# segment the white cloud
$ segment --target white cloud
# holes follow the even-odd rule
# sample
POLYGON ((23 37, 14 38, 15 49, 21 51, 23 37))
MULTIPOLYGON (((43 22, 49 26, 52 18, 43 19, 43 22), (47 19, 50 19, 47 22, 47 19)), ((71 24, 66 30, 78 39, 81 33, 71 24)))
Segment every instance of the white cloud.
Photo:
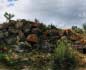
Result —
POLYGON ((48 24, 53 22, 53 24, 57 25, 59 27, 71 27, 72 25, 76 25, 80 27, 82 24, 80 24, 86 22, 85 20, 86 18, 86 0, 18 0, 13 2, 9 2, 6 0, 0 0, 0 21, 5 21, 5 18, 3 16, 4 12, 7 11, 15 14, 15 19, 20 18, 30 19, 33 20, 35 18, 37 18, 41 21, 43 21, 47 23, 48 24), (11 6, 9 5, 12 4, 11 6))

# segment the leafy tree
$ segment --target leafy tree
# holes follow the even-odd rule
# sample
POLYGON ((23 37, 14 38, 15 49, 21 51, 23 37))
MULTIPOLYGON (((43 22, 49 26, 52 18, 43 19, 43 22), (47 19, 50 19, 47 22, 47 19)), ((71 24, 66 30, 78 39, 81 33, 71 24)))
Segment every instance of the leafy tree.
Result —
POLYGON ((5 12, 4 16, 8 21, 9 23, 10 21, 14 16, 14 15, 7 12, 5 12))

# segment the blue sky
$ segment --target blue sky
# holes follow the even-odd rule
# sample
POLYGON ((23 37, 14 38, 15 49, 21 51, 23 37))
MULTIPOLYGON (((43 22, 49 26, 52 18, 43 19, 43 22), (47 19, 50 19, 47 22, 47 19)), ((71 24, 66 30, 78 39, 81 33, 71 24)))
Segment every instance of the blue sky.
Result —
POLYGON ((13 19, 19 19, 23 18, 31 20, 34 20, 36 18, 40 20, 40 22, 43 22, 47 24, 51 24, 52 23, 58 27, 65 28, 69 28, 74 25, 78 25, 76 26, 81 27, 84 22, 85 24, 86 20, 86 0, 0 0, 0 22, 6 21, 3 15, 5 11, 15 14, 15 18, 13 19))

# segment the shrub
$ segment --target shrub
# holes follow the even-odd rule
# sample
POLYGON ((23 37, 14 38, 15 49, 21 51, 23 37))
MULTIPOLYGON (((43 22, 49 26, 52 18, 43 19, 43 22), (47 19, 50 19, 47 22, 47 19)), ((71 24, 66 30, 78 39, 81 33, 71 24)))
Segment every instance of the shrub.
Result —
POLYGON ((76 63, 75 55, 73 53, 74 51, 73 50, 68 44, 67 40, 63 38, 64 39, 62 39, 57 43, 57 47, 55 49, 54 55, 54 59, 53 70, 75 70, 73 68, 75 67, 77 62, 76 63))

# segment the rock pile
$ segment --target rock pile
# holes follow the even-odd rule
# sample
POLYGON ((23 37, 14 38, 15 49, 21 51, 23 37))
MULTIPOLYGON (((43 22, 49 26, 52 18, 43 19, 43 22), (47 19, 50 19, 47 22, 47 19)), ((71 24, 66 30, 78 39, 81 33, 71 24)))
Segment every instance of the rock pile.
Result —
POLYGON ((32 47, 30 47, 30 50, 35 48, 36 49, 43 48, 50 49, 56 42, 58 40, 62 37, 65 36, 69 39, 68 40, 74 41, 78 41, 83 42, 81 41, 82 37, 79 36, 81 35, 78 35, 75 33, 70 29, 64 29, 66 30, 59 29, 51 25, 52 26, 48 27, 42 23, 41 24, 38 20, 32 21, 28 21, 24 19, 19 19, 21 20, 15 20, 17 21, 13 20, 9 21, 11 22, 6 23, 6 22, 2 24, 0 24, 0 44, 12 45, 16 45, 20 47, 23 45, 20 46, 21 42, 22 42, 24 43, 23 48, 25 49, 27 45, 29 48, 30 44, 32 47))
POLYGON ((12 20, 8 23, 6 23, 0 24, 0 44, 15 45, 19 46, 20 42, 22 42, 26 45, 24 46, 28 46, 28 45, 29 43, 32 47, 32 48, 36 47, 37 48, 42 48, 45 43, 46 49, 48 47, 49 49, 50 45, 49 44, 51 43, 49 42, 57 39, 60 38, 60 34, 58 29, 50 29, 43 24, 35 20, 34 22, 25 20, 23 19, 20 20, 15 21, 13 20, 12 20), (46 42, 46 40, 48 42, 48 46, 46 42), (27 42, 28 44, 24 43, 27 42))

